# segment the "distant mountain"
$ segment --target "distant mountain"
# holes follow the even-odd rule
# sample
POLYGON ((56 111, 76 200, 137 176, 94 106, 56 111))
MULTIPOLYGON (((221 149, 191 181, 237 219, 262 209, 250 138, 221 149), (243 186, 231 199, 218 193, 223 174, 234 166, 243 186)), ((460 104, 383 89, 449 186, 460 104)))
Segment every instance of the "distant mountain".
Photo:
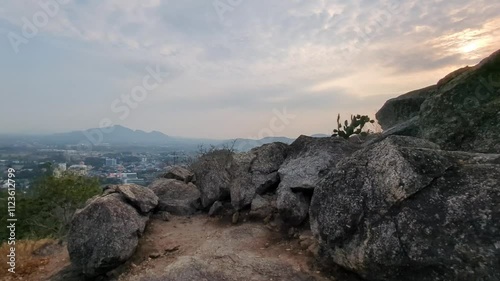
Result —
POLYGON ((221 146, 225 146, 231 148, 232 148, 237 151, 247 151, 252 149, 253 148, 261 146, 265 144, 276 142, 282 142, 288 144, 292 143, 295 139, 293 139, 285 137, 268 137, 261 139, 257 140, 253 139, 235 139, 226 141, 221 144, 221 146))
POLYGON ((311 137, 320 138, 327 137, 331 137, 331 135, 323 134, 315 134, 311 135, 311 137))
MULTIPOLYGON (((76 131, 46 135, 0 135, 0 144, 12 144, 20 141, 25 142, 33 142, 50 145, 74 145, 79 144, 106 145, 149 145, 168 146, 179 149, 190 150, 196 150, 202 145, 206 147, 214 146, 218 148, 228 147, 238 151, 247 151, 253 148, 266 144, 274 142, 282 142, 288 144, 292 143, 296 139, 285 137, 267 137, 259 140, 242 138, 221 140, 211 139, 178 137, 170 136, 158 131, 147 132, 140 130, 134 130, 118 125, 106 128, 97 128, 80 131, 76 131)), ((312 137, 328 137, 328 135, 322 134, 316 134, 312 137)))
POLYGON ((72 144, 87 143, 89 142, 94 145, 111 144, 166 144, 172 139, 168 136, 158 131, 148 132, 150 133, 140 130, 134 130, 118 125, 113 126, 114 127, 88 129, 84 131, 76 131, 65 133, 54 134, 42 137, 40 141, 61 144, 72 144))

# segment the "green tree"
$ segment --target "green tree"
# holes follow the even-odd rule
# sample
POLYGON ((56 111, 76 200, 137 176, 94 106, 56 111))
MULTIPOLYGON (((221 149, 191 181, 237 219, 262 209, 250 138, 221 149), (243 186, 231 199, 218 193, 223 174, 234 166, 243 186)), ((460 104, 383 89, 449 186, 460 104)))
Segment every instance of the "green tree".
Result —
MULTIPOLYGON (((60 177, 56 177, 47 175, 42 177, 35 182, 32 189, 24 193, 20 192, 16 194, 16 217, 18 221, 16 225, 16 231, 17 239, 30 238, 63 237, 67 232, 72 216, 77 209, 83 207, 86 201, 95 195, 100 194, 102 190, 99 184, 98 179, 81 176, 71 173, 65 173, 60 177)), ((7 219, 7 194, 3 193, 0 197, 4 211, 1 218, 4 223, 7 219)), ((6 228, 0 230, 2 240, 7 237, 6 228)))

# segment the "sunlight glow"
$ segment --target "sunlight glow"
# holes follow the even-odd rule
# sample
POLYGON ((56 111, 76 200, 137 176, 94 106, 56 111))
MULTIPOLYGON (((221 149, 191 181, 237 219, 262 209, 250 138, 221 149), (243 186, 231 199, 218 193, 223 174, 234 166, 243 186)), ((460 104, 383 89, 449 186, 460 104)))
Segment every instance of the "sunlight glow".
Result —
POLYGON ((480 47, 478 43, 479 42, 472 42, 463 46, 460 50, 463 53, 469 53, 476 50, 480 47))

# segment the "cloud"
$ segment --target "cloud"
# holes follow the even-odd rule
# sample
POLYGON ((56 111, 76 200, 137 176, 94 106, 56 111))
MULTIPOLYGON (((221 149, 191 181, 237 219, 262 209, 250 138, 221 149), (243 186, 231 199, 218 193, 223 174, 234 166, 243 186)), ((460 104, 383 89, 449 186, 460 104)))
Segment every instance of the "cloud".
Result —
MULTIPOLYGON (((145 1, 119 0, 68 0, 28 44, 19 45, 20 53, 15 55, 7 39, 0 43, 0 59, 8 63, 9 71, 0 78, 5 93, 14 92, 23 97, 27 108, 34 108, 41 95, 59 99, 61 106, 51 109, 37 107, 38 118, 26 110, 21 127, 27 130, 40 126, 34 119, 43 120, 48 131, 95 127, 99 121, 74 117, 75 107, 94 104, 95 116, 110 116, 110 102, 131 90, 143 78, 145 66, 158 64, 172 75, 140 105, 149 112, 138 111, 122 123, 126 125, 157 129, 173 135, 194 135, 198 132, 209 132, 212 137, 239 137, 234 132, 242 133, 233 123, 221 128, 212 121, 226 119, 233 109, 246 113, 245 122, 264 122, 259 115, 276 107, 287 106, 307 116, 283 133, 292 136, 311 129, 329 131, 328 122, 318 121, 338 112, 357 113, 361 110, 372 112, 383 103, 382 98, 388 98, 434 83, 455 68, 476 63, 499 46, 500 3, 484 0, 434 1, 356 0, 347 2, 338 0, 250 1, 149 0, 145 1), (153 116, 174 116, 164 111, 168 110, 184 116, 176 127, 153 122, 153 116), (11 77, 21 75, 38 87, 13 85, 11 77), (192 118, 201 110, 211 115, 203 120, 192 118), (70 100, 78 100, 83 105, 71 104, 70 100), (70 118, 57 118, 53 116, 74 116, 70 118), (78 95, 65 101, 63 97, 78 95), (49 110, 54 114, 42 114, 49 110), (306 121, 317 125, 307 125, 306 121), (59 73, 51 76, 46 73, 59 73)), ((9 32, 22 33, 25 18, 32 22, 34 14, 44 10, 39 4, 57 0, 8 1, 0 9, 0 34, 5 39, 9 32)), ((0 125, 10 132, 22 129, 6 123, 0 125)))

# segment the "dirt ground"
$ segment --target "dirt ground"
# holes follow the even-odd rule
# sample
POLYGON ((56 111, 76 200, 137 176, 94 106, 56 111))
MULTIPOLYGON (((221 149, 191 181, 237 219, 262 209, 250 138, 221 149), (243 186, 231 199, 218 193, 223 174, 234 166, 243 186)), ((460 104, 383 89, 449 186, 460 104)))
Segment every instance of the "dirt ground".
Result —
POLYGON ((269 225, 265 225, 261 222, 245 222, 234 226, 228 221, 224 221, 219 218, 211 218, 203 215, 189 218, 177 217, 168 222, 157 220, 153 220, 148 227, 136 253, 119 277, 119 281, 134 281, 147 276, 161 276, 165 268, 181 257, 189 256, 207 259, 230 258, 234 255, 233 260, 238 258, 242 259, 259 258, 278 261, 290 266, 293 270, 313 276, 319 280, 328 280, 322 276, 320 271, 312 269, 313 259, 312 255, 300 246, 300 239, 286 239, 286 235, 269 225))
MULTIPOLYGON (((173 280, 163 277, 167 268, 173 264, 187 258, 197 259, 204 262, 217 269, 227 266, 226 271, 234 270, 243 274, 258 274, 251 280, 284 280, 279 273, 268 278, 269 274, 255 269, 262 267, 262 263, 274 265, 268 270, 293 272, 307 277, 292 280, 335 280, 327 277, 314 266, 314 259, 311 253, 303 243, 303 238, 312 236, 307 232, 302 232, 299 240, 297 233, 294 239, 289 239, 287 234, 280 231, 271 224, 266 225, 262 222, 243 222, 233 226, 228 219, 211 218, 206 215, 200 215, 191 217, 173 217, 168 221, 152 219, 148 225, 135 254, 127 263, 107 275, 103 280, 132 281, 141 280, 173 280)), ((64 280, 68 281, 81 280, 81 277, 69 277, 62 273, 70 268, 70 262, 65 245, 53 245, 49 255, 40 258, 43 262, 38 266, 32 266, 29 273, 8 276, 7 281, 22 280, 64 280)))

